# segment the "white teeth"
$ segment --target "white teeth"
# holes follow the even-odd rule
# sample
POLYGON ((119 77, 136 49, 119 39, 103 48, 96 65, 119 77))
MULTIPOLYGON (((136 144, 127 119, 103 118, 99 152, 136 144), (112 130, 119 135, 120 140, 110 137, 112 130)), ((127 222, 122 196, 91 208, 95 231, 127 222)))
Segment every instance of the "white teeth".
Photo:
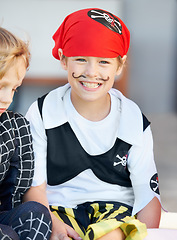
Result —
POLYGON ((84 86, 88 88, 96 88, 100 86, 102 84, 98 83, 85 82, 81 82, 83 86, 84 86))

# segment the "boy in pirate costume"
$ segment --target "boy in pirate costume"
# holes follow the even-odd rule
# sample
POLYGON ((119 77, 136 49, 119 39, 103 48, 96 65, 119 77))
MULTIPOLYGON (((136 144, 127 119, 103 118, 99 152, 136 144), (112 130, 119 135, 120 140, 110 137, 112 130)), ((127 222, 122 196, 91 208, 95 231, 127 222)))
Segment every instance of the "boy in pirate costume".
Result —
POLYGON ((59 28, 53 36, 55 43, 53 50, 53 56, 60 61, 62 66, 68 73, 68 83, 64 86, 57 88, 34 102, 27 113, 27 117, 31 124, 31 129, 34 141, 34 148, 36 165, 33 185, 26 195, 26 200, 35 200, 41 202, 50 208, 53 221, 52 239, 71 239, 97 240, 143 239, 146 235, 146 228, 158 228, 161 210, 156 168, 154 163, 152 138, 149 121, 141 112, 137 105, 125 97, 117 90, 112 88, 115 76, 121 73, 129 47, 130 35, 129 31, 121 19, 108 12, 101 9, 83 9, 67 16, 59 28))
POLYGON ((48 209, 40 203, 31 201, 32 202, 23 203, 23 196, 30 187, 31 185, 34 172, 34 160, 32 142, 32 137, 30 132, 29 123, 22 115, 8 110, 9 106, 13 100, 14 93, 20 85, 21 85, 27 69, 29 65, 30 54, 27 43, 18 38, 4 28, 0 27, 0 239, 7 240, 40 240, 46 240, 50 238, 51 232, 51 218, 48 209))

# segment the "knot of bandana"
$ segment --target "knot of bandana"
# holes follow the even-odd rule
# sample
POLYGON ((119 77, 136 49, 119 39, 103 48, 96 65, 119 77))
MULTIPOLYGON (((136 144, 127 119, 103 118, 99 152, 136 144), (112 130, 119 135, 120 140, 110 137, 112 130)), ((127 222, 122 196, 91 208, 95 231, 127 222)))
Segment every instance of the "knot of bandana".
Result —
POLYGON ((54 57, 59 60, 58 50, 60 47, 63 51, 63 54, 68 57, 79 56, 106 57, 104 58, 114 58, 120 55, 122 57, 127 54, 130 42, 130 35, 129 31, 126 26, 121 19, 110 13, 101 9, 85 9, 77 11, 68 15, 53 36, 53 40, 55 41, 55 45, 52 51, 54 57))

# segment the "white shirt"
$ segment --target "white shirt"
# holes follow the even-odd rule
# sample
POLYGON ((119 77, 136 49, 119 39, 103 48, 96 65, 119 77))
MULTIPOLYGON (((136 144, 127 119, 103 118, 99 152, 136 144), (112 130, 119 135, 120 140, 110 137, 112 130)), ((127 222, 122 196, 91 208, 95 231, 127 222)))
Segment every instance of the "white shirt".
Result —
POLYGON ((44 130, 59 126, 68 121, 83 148, 91 155, 101 154, 109 150, 113 145, 117 137, 122 140, 132 145, 129 153, 128 162, 128 167, 132 184, 132 188, 123 187, 118 185, 112 184, 102 181, 96 177, 91 169, 85 170, 72 179, 62 184, 55 186, 51 186, 47 185, 47 195, 50 205, 69 207, 73 208, 82 203, 89 201, 118 201, 129 205, 133 207, 132 215, 134 215, 147 205, 155 195, 160 201, 160 196, 154 192, 150 186, 150 179, 156 172, 156 167, 154 162, 153 149, 153 140, 149 125, 143 133, 142 113, 136 104, 126 98, 116 89, 111 89, 109 93, 111 97, 111 110, 108 116, 101 121, 93 122, 83 118, 74 108, 70 99, 70 84, 65 85, 50 92, 45 98, 42 112, 43 118, 43 122, 38 109, 37 102, 33 103, 28 112, 26 117, 30 121, 33 138, 35 157, 35 174, 33 182, 33 186, 37 186, 41 184, 45 181, 47 182, 46 166, 47 138, 44 130))

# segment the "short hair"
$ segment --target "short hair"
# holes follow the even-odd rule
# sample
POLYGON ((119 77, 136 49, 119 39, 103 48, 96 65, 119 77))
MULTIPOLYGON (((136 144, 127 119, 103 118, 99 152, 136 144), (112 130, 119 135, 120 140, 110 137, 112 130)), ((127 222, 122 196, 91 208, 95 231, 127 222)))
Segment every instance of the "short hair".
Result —
POLYGON ((0 28, 0 79, 2 78, 9 69, 9 68, 13 66, 15 60, 19 57, 23 56, 25 61, 26 66, 26 70, 29 66, 30 59, 29 42, 26 42, 17 37, 13 34, 7 30, 1 27, 0 28))

